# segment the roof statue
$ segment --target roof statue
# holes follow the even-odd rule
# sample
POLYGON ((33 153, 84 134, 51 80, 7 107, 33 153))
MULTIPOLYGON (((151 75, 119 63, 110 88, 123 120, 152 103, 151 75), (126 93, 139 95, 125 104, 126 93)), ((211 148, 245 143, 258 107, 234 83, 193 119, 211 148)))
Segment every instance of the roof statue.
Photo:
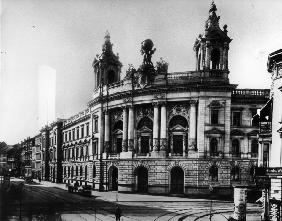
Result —
POLYGON ((154 45, 151 39, 148 39, 144 40, 141 44, 141 53, 144 57, 143 58, 143 64, 147 65, 151 65, 153 66, 151 59, 152 56, 156 50, 155 47, 153 50, 154 45))

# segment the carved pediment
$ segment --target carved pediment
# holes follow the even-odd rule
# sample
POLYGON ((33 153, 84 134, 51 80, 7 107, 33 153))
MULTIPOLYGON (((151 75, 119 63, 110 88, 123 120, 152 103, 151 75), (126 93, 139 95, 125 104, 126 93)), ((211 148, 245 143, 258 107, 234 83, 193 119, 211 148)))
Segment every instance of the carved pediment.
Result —
POLYGON ((145 126, 141 127, 139 130, 139 132, 144 133, 150 133, 153 131, 151 129, 145 126))
POLYGON ((112 132, 116 135, 119 134, 123 134, 123 131, 119 129, 116 130, 112 132))
POLYGON ((243 136, 246 134, 242 131, 237 129, 233 130, 232 130, 230 134, 232 136, 243 136))
POLYGON ((260 132, 258 130, 254 130, 246 134, 249 136, 258 136, 256 135, 260 132))
POLYGON ((183 131, 188 129, 186 128, 181 125, 176 125, 173 127, 169 129, 172 131, 183 131))

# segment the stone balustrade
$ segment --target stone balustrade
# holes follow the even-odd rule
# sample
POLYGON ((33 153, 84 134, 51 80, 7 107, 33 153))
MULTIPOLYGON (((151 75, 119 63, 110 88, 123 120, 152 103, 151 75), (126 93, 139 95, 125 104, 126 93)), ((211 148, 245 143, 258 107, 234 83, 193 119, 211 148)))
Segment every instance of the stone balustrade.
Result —
POLYGON ((260 97, 264 97, 269 98, 270 94, 270 90, 268 89, 237 89, 233 91, 232 92, 232 96, 245 96, 260 97))

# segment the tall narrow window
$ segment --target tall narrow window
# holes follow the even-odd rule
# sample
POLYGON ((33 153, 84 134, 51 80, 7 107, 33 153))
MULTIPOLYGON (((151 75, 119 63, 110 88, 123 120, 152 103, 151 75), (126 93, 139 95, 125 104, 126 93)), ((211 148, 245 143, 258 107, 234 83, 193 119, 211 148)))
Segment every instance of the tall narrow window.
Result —
POLYGON ((257 157, 258 153, 258 140, 257 139, 253 139, 251 143, 251 154, 253 157, 257 157))
POLYGON ((232 114, 232 125, 235 126, 241 126, 241 112, 239 111, 233 111, 232 114))
POLYGON ((87 123, 86 126, 86 136, 89 136, 89 123, 87 123))
POLYGON ((233 141, 232 139, 232 155, 236 157, 239 157, 240 151, 240 144, 238 139, 234 139, 233 141))
POLYGON ((77 127, 76 130, 77 133, 76 138, 79 139, 79 127, 77 127))
POLYGON ((81 128, 81 138, 85 137, 84 136, 84 125, 82 125, 81 128))
POLYGON ((219 110, 217 109, 211 109, 211 124, 213 124, 217 125, 218 123, 218 118, 219 110))
POLYGON ((75 139, 75 129, 72 129, 72 135, 74 141, 75 139))
POLYGON ((210 155, 213 156, 217 156, 218 152, 217 148, 218 150, 218 142, 216 138, 212 138, 210 142, 210 155))

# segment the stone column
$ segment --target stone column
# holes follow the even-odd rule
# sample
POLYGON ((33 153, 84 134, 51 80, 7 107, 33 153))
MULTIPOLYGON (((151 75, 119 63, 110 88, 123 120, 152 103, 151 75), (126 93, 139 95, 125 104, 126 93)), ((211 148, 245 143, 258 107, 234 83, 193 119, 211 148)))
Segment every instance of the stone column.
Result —
POLYGON ((197 131, 196 124, 197 120, 196 105, 196 101, 191 101, 190 104, 190 119, 189 138, 188 142, 189 150, 195 150, 196 148, 196 129, 197 131))
POLYGON ((99 150, 99 156, 102 152, 103 154, 104 140, 104 113, 102 111, 102 107, 101 110, 99 112, 98 124, 99 126, 99 148, 98 146, 99 150))
POLYGON ((127 138, 128 132, 128 119, 127 108, 125 107, 123 107, 123 137, 122 148, 122 152, 126 152, 127 150, 127 144, 128 140, 127 142, 128 136, 127 138))
POLYGON ((171 150, 170 149, 170 154, 173 155, 173 134, 171 134, 170 144, 171 150))
POLYGON ((105 138, 104 149, 104 153, 109 153, 110 143, 110 122, 109 115, 108 111, 105 111, 105 138))
POLYGON ((134 116, 133 107, 131 106, 129 107, 128 122, 128 151, 133 151, 134 145, 134 116))
POLYGON ((167 113, 165 104, 164 103, 161 107, 161 121, 160 138, 160 150, 162 151, 166 151, 167 145, 167 113))
POLYGON ((183 134, 183 156, 186 156, 186 134, 187 133, 183 134))
POLYGON ((140 155, 141 151, 141 136, 139 136, 138 141, 138 152, 140 155))
POLYGON ((224 59, 223 54, 223 48, 220 48, 220 60, 219 69, 222 70, 223 68, 224 59))
POLYGON ((210 47, 210 43, 208 40, 206 43, 206 68, 209 69, 210 69, 210 50, 211 52, 210 47))
POLYGON ((263 165, 263 143, 261 142, 259 142, 258 157, 258 165, 259 167, 263 165))
POLYGON ((153 151, 158 151, 159 145, 159 111, 158 104, 155 103, 154 106, 154 114, 153 135, 153 151))

